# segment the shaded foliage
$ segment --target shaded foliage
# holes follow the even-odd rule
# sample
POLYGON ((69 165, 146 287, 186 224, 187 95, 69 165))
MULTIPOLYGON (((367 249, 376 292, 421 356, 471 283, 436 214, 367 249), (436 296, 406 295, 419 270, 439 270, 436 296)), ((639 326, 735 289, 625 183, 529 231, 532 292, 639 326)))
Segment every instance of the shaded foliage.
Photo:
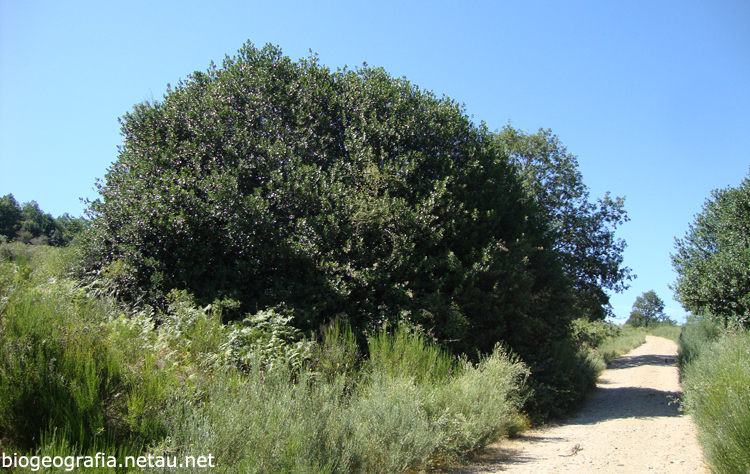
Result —
POLYGON ((16 234, 20 229, 20 224, 23 219, 23 212, 21 206, 13 196, 11 193, 0 198, 0 235, 4 236, 7 239, 16 235, 16 234))

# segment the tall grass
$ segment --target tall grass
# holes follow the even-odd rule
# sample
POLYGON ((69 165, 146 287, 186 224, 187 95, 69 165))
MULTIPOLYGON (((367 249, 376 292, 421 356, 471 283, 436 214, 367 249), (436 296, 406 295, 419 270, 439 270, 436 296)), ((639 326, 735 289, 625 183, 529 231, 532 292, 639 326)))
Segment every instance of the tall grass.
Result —
POLYGON ((686 326, 681 339, 680 361, 682 372, 683 406, 693 417, 699 429, 699 440, 702 445, 705 459, 712 472, 725 474, 750 472, 750 384, 750 334, 747 330, 723 331, 719 325, 703 320, 686 326))
POLYGON ((678 364, 683 371, 687 366, 701 355, 707 353, 712 347, 714 342, 720 339, 723 333, 723 329, 721 325, 714 321, 708 318, 691 318, 683 328, 679 341, 678 360, 678 364))

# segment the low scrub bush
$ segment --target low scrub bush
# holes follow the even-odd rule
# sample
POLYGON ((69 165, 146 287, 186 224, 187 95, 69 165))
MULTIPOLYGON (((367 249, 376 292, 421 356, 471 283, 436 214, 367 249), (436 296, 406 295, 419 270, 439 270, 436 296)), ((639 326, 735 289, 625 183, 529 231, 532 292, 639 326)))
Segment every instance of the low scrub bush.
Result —
POLYGON ((525 427, 525 418, 518 413, 522 403, 521 388, 527 373, 523 365, 499 348, 476 364, 452 358, 426 342, 419 334, 401 329, 392 334, 372 336, 370 352, 376 355, 373 363, 365 362, 361 367, 363 374, 352 388, 350 371, 340 365, 351 363, 352 340, 345 328, 330 329, 313 365, 297 373, 288 365, 277 365, 273 371, 263 371, 261 358, 251 358, 245 375, 217 375, 203 403, 197 404, 181 397, 169 409, 170 436, 154 450, 184 455, 214 453, 218 472, 301 472, 382 473, 401 472, 417 466, 426 466, 462 455, 466 451, 482 447, 499 436, 513 433, 525 427), (331 367, 333 359, 340 370, 330 370, 324 375, 313 368, 331 367))
POLYGON ((711 324, 702 321, 685 327, 683 341, 688 341, 688 348, 681 356, 684 395, 683 406, 693 417, 699 429, 699 437, 706 461, 713 473, 750 473, 750 386, 750 333, 746 331, 729 332, 717 337, 711 324))

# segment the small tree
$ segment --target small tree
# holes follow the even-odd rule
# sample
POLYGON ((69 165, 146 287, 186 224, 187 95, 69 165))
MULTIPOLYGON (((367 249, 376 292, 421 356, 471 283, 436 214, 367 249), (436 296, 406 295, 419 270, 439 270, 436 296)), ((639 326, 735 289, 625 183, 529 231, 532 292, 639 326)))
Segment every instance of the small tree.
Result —
POLYGON ((653 290, 641 294, 643 295, 637 297, 631 311, 629 319, 626 323, 635 327, 646 327, 658 322, 672 322, 670 318, 663 312, 665 307, 664 303, 653 290))

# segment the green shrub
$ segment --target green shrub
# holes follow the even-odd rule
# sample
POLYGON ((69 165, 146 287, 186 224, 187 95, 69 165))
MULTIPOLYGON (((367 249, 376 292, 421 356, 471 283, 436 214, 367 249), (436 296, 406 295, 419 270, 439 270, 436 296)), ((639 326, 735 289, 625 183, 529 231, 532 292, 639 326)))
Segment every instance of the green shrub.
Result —
POLYGON ((56 427, 68 433, 71 443, 85 450, 91 447, 97 437, 112 438, 116 433, 109 423, 108 408, 116 404, 115 397, 124 389, 125 377, 121 354, 107 340, 107 328, 78 314, 82 308, 69 305, 70 299, 49 289, 37 289, 13 298, 4 310, 0 322, 0 437, 6 438, 21 449, 32 450, 46 429, 56 427))
POLYGON ((554 350, 549 358, 531 368, 531 376, 529 380, 529 386, 533 391, 524 408, 532 417, 533 421, 540 422, 549 417, 553 418, 562 416, 578 405, 595 385, 599 373, 605 368, 605 364, 588 349, 578 347, 570 338, 556 342, 554 350))
POLYGON ((705 201, 700 212, 689 226, 684 238, 675 240, 675 253, 671 255, 673 268, 677 274, 677 279, 673 286, 676 298, 685 309, 720 322, 725 327, 737 325, 750 329, 750 284, 750 220, 750 174, 747 174, 738 187, 712 190, 710 198, 705 201))
POLYGON ((527 374, 525 367, 499 348, 475 365, 465 360, 452 362, 450 356, 427 343, 420 335, 404 330, 372 338, 371 352, 380 354, 374 363, 361 367, 366 373, 351 384, 350 369, 340 369, 341 365, 354 362, 353 336, 344 328, 329 328, 314 363, 321 369, 338 359, 336 371, 304 370, 297 372, 288 364, 275 365, 272 370, 264 370, 260 352, 252 352, 247 361, 249 367, 242 377, 216 371, 200 404, 191 397, 178 397, 166 412, 171 434, 151 451, 183 455, 212 453, 216 459, 216 472, 285 472, 392 473, 451 459, 525 427, 525 419, 518 413, 522 400, 520 389, 527 374), (459 365, 457 370, 434 371, 440 364, 459 365), (385 361, 396 361, 398 368, 387 367, 385 361))
POLYGON ((750 387, 750 334, 746 331, 730 332, 716 339, 712 327, 699 324, 686 326, 685 332, 689 335, 682 339, 692 341, 689 356, 682 358, 683 370, 684 407, 693 417, 699 429, 699 437, 706 461, 712 472, 726 474, 750 472, 750 387), (703 338, 703 344, 695 344, 697 333, 703 338))
POLYGON ((591 321, 584 318, 580 318, 573 321, 571 325, 571 336, 575 344, 579 346, 594 349, 608 339, 614 338, 620 335, 622 329, 614 324, 602 321, 591 321))
POLYGON ((243 321, 231 323, 227 328, 227 334, 218 349, 224 360, 228 361, 241 370, 250 370, 249 359, 259 357, 263 360, 263 370, 274 370, 275 366, 281 364, 289 366, 293 372, 297 372, 303 368, 313 356, 315 344, 311 341, 302 339, 300 330, 291 325, 292 316, 281 313, 274 309, 269 309, 247 317, 243 321))
POLYGON ((360 379, 360 370, 363 359, 356 337, 350 325, 335 322, 322 329, 321 341, 316 347, 311 363, 310 371, 314 373, 328 383, 332 382, 339 376, 343 377, 346 386, 350 391, 360 379))
MULTIPOLYGON (((258 48, 249 43, 221 65, 191 75, 166 93, 163 101, 139 104, 121 119, 124 144, 89 210, 93 217, 86 236, 81 239, 83 275, 108 280, 122 300, 145 302, 164 310, 171 290, 189 290, 201 306, 228 299, 241 303, 237 316, 285 306, 294 313, 294 327, 315 332, 332 317, 341 317, 362 332, 405 319, 430 331, 438 340, 452 340, 458 351, 488 354, 500 340, 529 360, 539 351, 541 340, 565 337, 572 308, 570 286, 539 207, 527 193, 502 144, 482 125, 474 125, 460 105, 372 67, 332 72, 313 57, 294 62, 274 46, 258 48)), ((591 205, 575 172, 575 208, 593 226, 605 226, 623 217, 621 205, 605 200, 591 205)), ((605 231, 613 256, 614 261, 621 246, 605 231)), ((625 276, 617 272, 598 278, 613 284, 625 276)), ((576 167, 568 156, 565 169, 576 167)))
POLYGON ((0 264, 0 281, 14 280, 4 289, 3 303, 0 307, 0 439, 23 452, 32 453, 48 444, 49 449, 60 450, 67 445, 73 455, 106 449, 112 452, 139 452, 141 446, 165 436, 161 415, 171 389, 177 386, 172 371, 164 370, 158 351, 149 351, 157 340, 153 321, 145 318, 118 316, 120 309, 111 299, 97 297, 79 289, 65 277, 73 250, 38 246, 25 246, 15 243, 0 248, 5 258, 0 264))
POLYGON ((604 322, 579 319, 572 323, 572 339, 565 339, 556 342, 552 354, 540 363, 532 365, 528 384, 532 391, 526 402, 525 409, 535 422, 542 422, 547 419, 563 416, 580 404, 595 385, 599 375, 611 361, 645 342, 645 331, 641 328, 637 329, 627 325, 619 326, 604 322))

